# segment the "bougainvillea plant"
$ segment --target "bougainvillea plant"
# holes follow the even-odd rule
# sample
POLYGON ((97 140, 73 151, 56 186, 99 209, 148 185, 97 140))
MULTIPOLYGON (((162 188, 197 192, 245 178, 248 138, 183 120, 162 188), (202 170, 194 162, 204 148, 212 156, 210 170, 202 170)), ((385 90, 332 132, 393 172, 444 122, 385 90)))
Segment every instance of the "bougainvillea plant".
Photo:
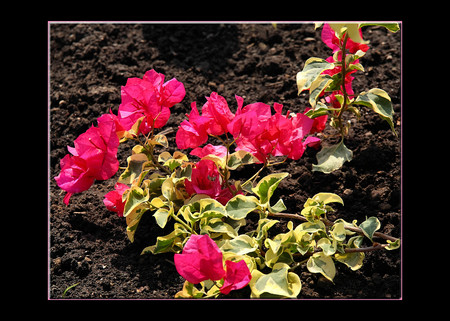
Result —
POLYGON ((309 102, 311 107, 306 114, 312 118, 325 116, 330 118, 329 125, 335 128, 340 139, 337 144, 323 147, 320 152, 316 154, 318 164, 313 164, 312 171, 320 171, 324 173, 329 173, 340 168, 346 162, 352 161, 353 152, 345 146, 344 139, 348 134, 352 122, 344 116, 353 114, 358 120, 361 116, 360 107, 364 106, 372 110, 388 123, 396 136, 393 119, 393 109, 390 97, 383 89, 375 88, 356 94, 352 88, 353 74, 364 69, 360 61, 369 49, 369 41, 363 39, 361 28, 370 25, 382 26, 392 32, 396 32, 400 29, 398 23, 316 23, 316 28, 323 26, 321 36, 324 43, 331 49, 333 54, 326 59, 313 57, 306 60, 302 71, 297 74, 297 86, 299 95, 305 90, 309 90, 309 102))
MULTIPOLYGON (((55 179, 59 187, 67 192, 63 202, 69 204, 71 195, 87 190, 95 181, 111 178, 119 169, 117 154, 119 144, 127 140, 136 142, 113 190, 105 194, 104 205, 119 216, 125 218, 128 238, 132 243, 141 217, 147 213, 151 214, 160 228, 170 227, 171 233, 157 237, 156 243, 143 249, 141 254, 174 252, 174 267, 185 280, 183 288, 176 294, 176 298, 211 298, 223 296, 248 286, 251 298, 296 298, 302 289, 298 271, 305 268, 312 273, 319 273, 332 282, 336 272, 335 262, 343 264, 355 271, 362 266, 366 252, 383 249, 392 250, 399 248, 400 239, 377 232, 381 222, 374 216, 358 224, 356 220, 349 222, 339 219, 333 222, 326 215, 336 210, 330 204, 343 204, 343 200, 335 193, 319 193, 308 198, 301 213, 285 213, 287 209, 282 199, 273 200, 274 192, 280 183, 290 173, 272 173, 264 177, 259 177, 263 170, 286 161, 300 159, 306 148, 320 148, 321 140, 312 135, 323 130, 327 120, 325 114, 312 119, 311 114, 284 112, 282 104, 274 103, 273 107, 261 102, 245 104, 242 97, 235 95, 237 109, 232 112, 225 98, 214 92, 207 96, 200 113, 195 102, 191 103, 191 111, 179 126, 176 135, 177 150, 170 154, 168 140, 161 130, 168 121, 171 107, 182 101, 185 95, 184 85, 174 78, 164 83, 164 74, 149 70, 141 78, 130 78, 121 89, 122 100, 116 115, 111 112, 97 118, 97 127, 93 126, 75 140, 74 147, 68 147, 69 153, 60 161, 61 171, 55 179), (236 169, 250 164, 259 169, 248 179, 240 178, 236 169), (285 232, 274 235, 269 230, 279 222, 280 217, 288 220, 285 232), (241 229, 249 220, 249 213, 258 218, 254 230, 241 229), (190 149, 191 160, 182 150, 190 149)), ((317 110, 313 108, 313 115, 317 116, 317 110)))

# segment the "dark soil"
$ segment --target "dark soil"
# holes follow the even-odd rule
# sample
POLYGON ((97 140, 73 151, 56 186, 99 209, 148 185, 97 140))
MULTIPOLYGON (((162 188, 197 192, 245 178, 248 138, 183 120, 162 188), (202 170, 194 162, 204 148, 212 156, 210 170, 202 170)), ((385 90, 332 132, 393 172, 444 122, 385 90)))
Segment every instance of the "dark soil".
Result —
MULTIPOLYGON (((116 113, 120 102, 120 86, 125 85, 127 77, 142 77, 145 71, 152 69, 165 74, 167 80, 175 77, 186 86, 185 100, 171 109, 172 115, 166 127, 176 127, 190 110, 190 103, 196 100, 199 107, 206 101, 204 97, 215 91, 226 98, 233 112, 236 108, 235 94, 244 97, 245 103, 262 102, 272 105, 277 101, 293 112, 303 112, 308 105, 308 94, 297 95, 295 77, 309 57, 329 57, 332 51, 321 42, 320 34, 312 24, 278 24, 276 28, 269 24, 50 24, 50 223, 49 294, 50 299, 60 299, 68 286, 78 284, 66 293, 66 298, 173 298, 184 282, 173 266, 173 254, 139 255, 143 248, 154 243, 157 236, 167 234, 158 227, 149 213, 143 216, 133 244, 127 239, 125 220, 103 206, 103 196, 112 189, 119 173, 108 181, 96 181, 88 191, 73 196, 68 207, 63 202, 64 192, 58 188, 53 178, 60 172, 59 162, 76 137, 88 129, 97 117, 111 109, 116 113)), ((343 198, 345 206, 338 205, 333 219, 342 218, 350 222, 355 218, 361 223, 366 217, 376 216, 382 223, 381 231, 396 237, 401 235, 401 140, 401 81, 401 33, 392 34, 383 28, 367 27, 362 31, 372 47, 361 60, 366 72, 356 72, 353 87, 356 93, 377 87, 386 90, 392 99, 395 113, 394 120, 399 137, 395 137, 388 125, 370 110, 363 108, 361 119, 354 125, 345 143, 354 153, 353 160, 329 175, 311 171, 317 151, 309 149, 301 159, 276 166, 272 171, 291 173, 278 187, 277 196, 282 197, 290 213, 299 212, 307 198, 319 192, 334 192, 343 198)), ((298 298, 400 298, 402 294, 401 271, 401 250, 368 252, 362 269, 353 272, 342 264, 336 263, 337 273, 333 284, 317 274, 310 273, 304 268, 300 275, 303 288, 298 298)), ((122 167, 131 151, 129 143, 120 145, 118 157, 122 167)), ((234 297, 248 297, 248 287, 234 293, 234 297)), ((173 133, 168 135, 170 144, 176 147, 173 133)), ((284 225, 280 223, 273 228, 282 232, 284 225)), ((332 133, 328 127, 324 134, 332 133)))

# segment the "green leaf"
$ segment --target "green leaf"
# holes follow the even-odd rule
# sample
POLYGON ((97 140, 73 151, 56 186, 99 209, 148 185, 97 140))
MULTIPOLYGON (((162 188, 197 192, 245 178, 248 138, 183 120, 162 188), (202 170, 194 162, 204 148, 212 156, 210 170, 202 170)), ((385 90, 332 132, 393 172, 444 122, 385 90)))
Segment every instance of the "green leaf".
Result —
POLYGON ((381 227, 381 223, 379 221, 376 217, 370 217, 360 224, 359 227, 363 232, 365 236, 366 236, 372 241, 373 234, 381 227))
MULTIPOLYGON (((336 253, 334 257, 338 261, 345 264, 346 265, 351 269, 354 271, 357 270, 362 267, 364 258, 365 258, 365 254, 362 252, 355 252, 351 253, 336 253)), ((347 245, 348 248, 359 248, 363 240, 363 236, 358 235, 351 238, 350 239, 347 245)))
POLYGON ((251 291, 251 298, 296 298, 301 289, 301 281, 297 274, 289 271, 289 265, 282 263, 276 263, 273 268, 272 272, 265 274, 257 270, 253 270, 251 280, 249 284, 251 291))
POLYGON ((281 180, 287 177, 290 173, 278 173, 274 174, 271 174, 261 179, 258 184, 251 190, 260 197, 260 203, 263 205, 269 203, 270 199, 281 180))
POLYGON ((157 223, 161 228, 164 228, 171 214, 173 214, 173 207, 169 208, 171 209, 161 208, 160 208, 152 215, 154 216, 157 223))
POLYGON ((208 219, 204 219, 200 221, 200 234, 208 234, 213 239, 226 235, 230 238, 236 238, 238 235, 236 231, 227 223, 223 222, 221 218, 212 218, 208 219))
POLYGON ((343 205, 344 205, 344 203, 341 197, 336 194, 332 193, 328 193, 322 192, 317 194, 312 197, 312 200, 323 203, 324 204, 335 203, 339 203, 343 205))
POLYGON ((139 187, 135 186, 132 186, 129 190, 126 202, 124 206, 124 212, 123 216, 126 217, 140 204, 149 200, 149 195, 147 191, 148 190, 143 190, 139 187))
POLYGON ((149 246, 145 248, 141 253, 142 254, 150 253, 155 254, 161 253, 172 252, 179 253, 183 248, 183 241, 186 240, 190 233, 184 229, 182 225, 178 223, 174 223, 174 230, 170 234, 163 236, 157 237, 156 245, 149 246))
POLYGON ((258 160, 258 159, 248 152, 243 150, 239 150, 231 154, 228 159, 227 165, 229 169, 234 170, 243 165, 252 164, 259 161, 258 160))
POLYGON ((118 182, 130 185, 134 180, 134 179, 138 177, 143 170, 143 166, 148 160, 147 156, 143 153, 137 153, 139 154, 134 154, 128 157, 127 160, 128 165, 124 172, 120 175, 118 182))
POLYGON ((397 239, 397 240, 393 242, 389 240, 387 240, 388 245, 389 244, 385 249, 390 250, 394 250, 399 248, 400 246, 400 239, 397 239))
POLYGON ((335 254, 337 246, 336 240, 333 240, 333 244, 328 238, 321 238, 317 243, 317 247, 323 248, 322 249, 325 255, 329 256, 335 254))
POLYGON ((324 252, 319 252, 314 254, 308 259, 307 264, 307 269, 312 273, 320 273, 332 282, 334 278, 336 273, 335 265, 331 257, 326 255, 324 252))
POLYGON ((261 244, 263 239, 267 237, 268 233, 268 230, 274 225, 280 221, 276 220, 274 220, 265 218, 259 220, 258 223, 256 240, 259 244, 261 244))
POLYGON ((324 70, 332 69, 336 66, 332 63, 330 63, 323 59, 319 58, 311 57, 305 63, 303 70, 297 74, 296 78, 298 89, 298 93, 299 95, 302 91, 310 88, 312 83, 315 81, 324 70))
POLYGON ((352 104, 362 105, 371 109, 379 115, 383 120, 387 121, 395 135, 398 136, 394 129, 393 116, 393 107, 389 95, 383 90, 377 88, 373 88, 367 92, 361 92, 359 96, 355 100, 352 104))
POLYGON ((254 252, 258 249, 258 244, 255 239, 248 236, 249 235, 241 234, 233 239, 224 241, 220 248, 223 253, 229 252, 233 253, 237 255, 242 255, 254 252))
POLYGON ((320 74, 311 84, 310 87, 310 93, 309 102, 313 109, 315 108, 316 104, 316 102, 321 93, 327 88, 329 84, 333 82, 332 76, 320 74))
POLYGON ((399 24, 397 23, 362 23, 361 22, 360 27, 367 26, 382 26, 386 28, 388 30, 395 33, 396 32, 400 30, 399 24))
POLYGON ((327 147, 323 147, 321 151, 317 153, 316 157, 318 161, 318 165, 314 164, 312 166, 312 171, 319 171, 327 174, 332 172, 337 169, 341 168, 345 161, 351 161, 353 156, 353 152, 345 146, 342 140, 340 143, 327 147))
POLYGON ((339 242, 341 242, 345 241, 346 237, 346 232, 345 227, 343 222, 339 222, 334 224, 331 230, 331 234, 334 239, 339 242))
POLYGON ((229 217, 235 220, 239 220, 246 217, 248 213, 254 211, 260 205, 256 197, 250 196, 245 196, 239 194, 229 200, 225 207, 226 212, 229 217))

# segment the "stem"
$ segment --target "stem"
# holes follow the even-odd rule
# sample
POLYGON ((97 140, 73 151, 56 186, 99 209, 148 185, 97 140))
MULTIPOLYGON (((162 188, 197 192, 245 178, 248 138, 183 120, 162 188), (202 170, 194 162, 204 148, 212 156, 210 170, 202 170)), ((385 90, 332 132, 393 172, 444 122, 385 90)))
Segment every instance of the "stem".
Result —
POLYGON ((346 33, 344 37, 342 47, 341 46, 342 57, 341 62, 342 66, 341 75, 342 79, 342 83, 341 85, 344 98, 343 104, 340 109, 337 117, 340 128, 342 139, 343 141, 344 135, 344 128, 342 124, 342 116, 343 112, 347 109, 347 105, 348 95, 345 87, 346 67, 346 45, 348 38, 348 33, 346 33))
POLYGON ((250 183, 250 182, 253 183, 253 181, 257 178, 261 171, 267 167, 268 166, 265 162, 263 166, 263 167, 260 168, 254 175, 241 185, 242 186, 244 186, 250 183))

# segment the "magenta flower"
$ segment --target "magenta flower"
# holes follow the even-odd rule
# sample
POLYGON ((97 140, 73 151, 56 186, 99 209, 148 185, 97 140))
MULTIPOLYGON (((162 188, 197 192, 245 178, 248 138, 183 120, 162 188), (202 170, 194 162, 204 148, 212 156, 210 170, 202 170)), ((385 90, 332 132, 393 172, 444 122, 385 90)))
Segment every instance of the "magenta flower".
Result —
POLYGON ((114 187, 115 187, 115 190, 113 191, 108 192, 105 196, 103 201, 108 210, 112 211, 117 213, 119 217, 123 217, 125 202, 122 201, 122 196, 125 191, 129 189, 130 188, 126 185, 121 183, 116 183, 114 187))
POLYGON ((232 121, 235 116, 230 110, 226 101, 225 98, 219 95, 215 92, 212 92, 210 96, 206 97, 207 101, 202 108, 202 116, 209 118, 211 120, 209 125, 207 129, 208 134, 215 135, 220 135, 224 134, 228 132, 227 125, 232 121))
MULTIPOLYGON (((328 119, 328 115, 322 115, 324 116, 320 116, 313 119, 313 122, 312 127, 310 131, 310 134, 318 133, 323 131, 325 129, 327 120, 328 119)), ((305 114, 312 108, 307 107, 305 110, 304 114, 305 114)))
POLYGON ((185 89, 183 84, 174 78, 163 84, 165 76, 152 69, 146 72, 142 79, 138 78, 128 78, 126 86, 122 86, 121 91, 122 102, 119 107, 118 117, 123 127, 128 130, 132 127, 139 118, 145 116, 139 128, 140 133, 146 134, 153 128, 161 128, 166 124, 170 116, 170 108, 177 103, 181 102, 185 95, 185 89))
POLYGON ((181 254, 175 254, 174 259, 175 265, 178 272, 181 276, 189 282, 195 284, 207 280, 219 280, 224 279, 223 285, 219 291, 224 294, 229 294, 231 290, 236 290, 244 287, 251 281, 251 274, 244 260, 238 262, 234 262, 227 260, 225 261, 226 271, 223 266, 223 255, 216 243, 207 235, 192 235, 187 241, 181 254))
POLYGON ((200 116, 196 106, 196 102, 191 102, 191 113, 188 115, 189 121, 185 120, 181 123, 178 130, 176 134, 176 143, 179 149, 195 148, 203 144, 208 140, 208 136, 207 129, 210 123, 210 119, 204 116, 200 116))
POLYGON ((185 185, 186 191, 189 195, 198 194, 205 194, 213 198, 218 197, 222 189, 221 186, 221 179, 216 164, 211 160, 206 159, 198 162, 192 170, 191 179, 185 179, 185 185))
POLYGON ((195 284, 207 280, 221 280, 225 275, 222 259, 223 257, 222 253, 215 242, 207 235, 192 235, 186 243, 181 254, 175 254, 174 259, 175 265, 178 272, 181 276, 191 283, 195 284))
POLYGON ((55 177, 55 179, 59 187, 67 192, 63 200, 66 205, 69 205, 70 197, 75 193, 79 193, 89 189, 93 183, 95 179, 93 175, 89 171, 86 161, 84 159, 67 154, 60 162, 61 171, 59 175, 55 177))
MULTIPOLYGON (((340 41, 336 35, 335 31, 331 28, 329 24, 325 23, 323 27, 321 35, 322 39, 327 46, 333 50, 333 53, 339 50, 341 45, 340 41)), ((348 49, 350 53, 354 54, 359 50, 366 52, 369 48, 369 46, 365 44, 359 43, 354 42, 352 39, 348 38, 346 44, 346 49, 348 49)), ((359 31, 362 39, 362 33, 361 28, 359 31)))
POLYGON ((68 150, 73 155, 67 155, 60 161, 61 171, 59 175, 54 177, 59 187, 67 192, 63 202, 68 205, 72 194, 88 190, 95 180, 106 180, 113 176, 117 171, 119 167, 119 163, 116 156, 118 148, 119 142, 114 122, 100 122, 98 127, 93 126, 84 133, 79 136, 74 142, 75 147, 68 146, 68 150))
POLYGON ((225 260, 226 268, 226 273, 223 285, 220 289, 221 293, 226 295, 230 293, 230 291, 240 289, 246 286, 250 282, 251 278, 251 274, 244 260, 237 262, 233 262, 229 260, 225 260))
POLYGON ((286 156, 292 159, 297 159, 301 157, 305 148, 303 142, 303 138, 308 134, 314 121, 300 113, 291 118, 289 110, 284 116, 282 113, 282 104, 274 103, 275 114, 271 116, 270 106, 262 103, 256 103, 243 107, 228 126, 229 131, 234 137, 239 150, 245 150, 251 153, 262 162, 267 162, 270 156, 286 156))
POLYGON ((202 148, 198 147, 192 150, 190 154, 202 158, 209 155, 213 155, 217 156, 221 158, 225 157, 227 153, 227 149, 226 147, 221 145, 217 146, 211 145, 212 144, 207 144, 202 148))

